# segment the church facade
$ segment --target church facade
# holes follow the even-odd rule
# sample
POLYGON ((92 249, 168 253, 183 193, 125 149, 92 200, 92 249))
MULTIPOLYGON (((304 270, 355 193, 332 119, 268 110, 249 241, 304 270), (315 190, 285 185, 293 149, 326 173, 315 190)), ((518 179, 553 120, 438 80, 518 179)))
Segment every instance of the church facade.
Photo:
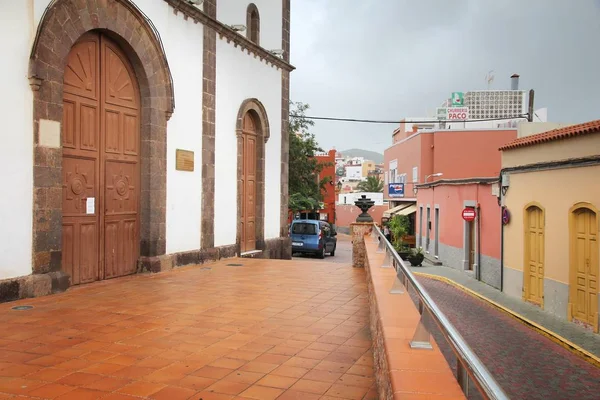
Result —
POLYGON ((252 3, 237 0, 0 0, 5 21, 0 28, 0 45, 6 60, 0 67, 0 82, 5 90, 0 109, 4 129, 0 131, 0 165, 5 192, 0 203, 0 301, 48 294, 74 286, 146 271, 157 272, 180 266, 239 256, 290 258, 290 245, 287 237, 288 121, 289 96, 290 0, 256 0, 252 3))

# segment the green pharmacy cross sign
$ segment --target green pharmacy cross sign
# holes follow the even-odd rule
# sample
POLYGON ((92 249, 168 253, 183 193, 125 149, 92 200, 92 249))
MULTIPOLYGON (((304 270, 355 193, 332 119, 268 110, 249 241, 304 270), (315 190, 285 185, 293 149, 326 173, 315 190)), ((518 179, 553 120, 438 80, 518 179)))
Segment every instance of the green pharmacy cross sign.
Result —
POLYGON ((464 104, 464 93, 462 92, 453 92, 452 95, 451 99, 453 107, 454 106, 463 106, 464 104))

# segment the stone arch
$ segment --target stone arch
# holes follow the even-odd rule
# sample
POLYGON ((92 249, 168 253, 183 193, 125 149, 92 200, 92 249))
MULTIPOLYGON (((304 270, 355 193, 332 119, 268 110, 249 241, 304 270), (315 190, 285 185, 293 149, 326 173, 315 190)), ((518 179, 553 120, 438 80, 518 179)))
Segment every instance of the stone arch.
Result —
POLYGON ((257 7, 254 3, 250 3, 247 8, 246 19, 247 22, 246 25, 247 38, 258 45, 260 45, 260 15, 257 7))
POLYGON ((63 115, 63 83, 66 61, 72 47, 82 35, 89 31, 101 31, 119 44, 133 66, 140 87, 141 103, 141 152, 140 251, 143 261, 155 260, 166 251, 165 225, 166 219, 166 136, 167 122, 174 110, 174 93, 171 72, 158 33, 148 18, 130 0, 108 0, 93 2, 82 0, 53 0, 46 10, 40 22, 30 55, 29 74, 30 84, 34 93, 34 204, 33 239, 33 273, 42 273, 61 270, 62 214, 62 155, 60 131, 63 115))
POLYGON ((265 182, 265 145, 270 136, 269 121, 265 108, 261 102, 254 98, 243 100, 239 110, 236 123, 237 149, 237 180, 238 184, 237 197, 237 229, 236 242, 239 253, 241 246, 241 232, 239 228, 241 223, 242 213, 242 191, 243 143, 242 130, 244 117, 250 112, 256 125, 257 134, 259 138, 257 142, 256 156, 257 160, 256 205, 256 249, 264 249, 265 182))

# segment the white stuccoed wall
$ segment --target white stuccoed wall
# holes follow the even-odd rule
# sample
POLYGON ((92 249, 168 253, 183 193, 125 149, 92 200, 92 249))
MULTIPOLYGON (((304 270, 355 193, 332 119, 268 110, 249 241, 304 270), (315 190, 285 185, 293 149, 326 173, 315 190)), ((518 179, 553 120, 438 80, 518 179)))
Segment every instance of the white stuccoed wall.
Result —
POLYGON ((192 19, 185 20, 182 12, 175 15, 166 2, 154 0, 136 0, 136 4, 153 22, 161 36, 172 75, 175 95, 175 111, 167 125, 167 198, 166 221, 166 253, 173 253, 194 250, 200 248, 201 232, 202 161, 202 125, 203 59, 203 25, 194 23, 192 19), (176 149, 189 150, 194 152, 194 172, 176 171, 176 149))
POLYGON ((216 97, 216 154, 215 177, 215 246, 235 244, 237 229, 237 152, 236 121, 240 106, 245 99, 256 98, 264 105, 269 120, 270 136, 265 148, 265 239, 279 237, 280 212, 281 146, 281 71, 253 57, 223 40, 217 40, 216 75, 217 88, 216 97))
POLYGON ((28 76, 29 53, 34 36, 33 23, 33 4, 30 0, 24 1, 0 0, 0 52, 3 56, 3 60, 0 64, 0 86, 3 94, 0 98, 0 172, 0 180, 3 193, 0 197, 0 279, 4 279, 31 274, 32 265, 33 169, 33 95, 29 85, 28 76))
MULTIPOLYGON (((260 18, 260 46, 268 50, 282 49, 282 0, 219 0, 217 4, 217 19, 221 22, 228 25, 247 25, 247 20, 246 13, 249 4, 254 3, 258 10, 260 18)), ((248 33, 245 31, 239 33, 244 36, 248 33)))

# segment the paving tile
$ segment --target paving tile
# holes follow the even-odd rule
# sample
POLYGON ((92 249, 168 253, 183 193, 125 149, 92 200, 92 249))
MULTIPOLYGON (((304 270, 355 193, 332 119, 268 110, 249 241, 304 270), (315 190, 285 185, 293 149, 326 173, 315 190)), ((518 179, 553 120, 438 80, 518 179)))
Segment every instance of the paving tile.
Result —
POLYGON ((271 372, 275 375, 276 375, 295 378, 300 378, 306 374, 309 370, 307 368, 295 367, 285 366, 281 366, 271 372))
POLYGON ((224 379, 230 381, 250 384, 254 383, 263 377, 266 374, 253 372, 237 370, 226 376, 224 379))
POLYGON ((251 383, 247 383, 230 381, 223 379, 213 384, 205 389, 207 391, 225 394, 234 395, 238 395, 252 385, 251 383))
POLYGON ((115 391, 129 384, 131 381, 124 379, 103 376, 102 379, 95 381, 91 383, 79 385, 89 389, 104 391, 109 392, 115 391))
POLYGON ((233 369, 216 367, 206 366, 199 369, 193 373, 193 375, 201 377, 217 379, 221 379, 228 375, 234 371, 233 369))
POLYGON ((172 386, 168 386, 149 396, 149 398, 156 400, 185 400, 190 399, 193 395, 197 393, 196 391, 191 389, 172 386))
POLYGON ((94 400, 99 399, 107 395, 109 393, 105 392, 80 388, 76 389, 68 392, 55 398, 58 400, 94 400))
POLYGON ((53 383, 51 383, 46 385, 42 386, 28 392, 28 396, 39 397, 47 399, 54 399, 59 396, 76 389, 76 387, 53 383))
POLYGON ((323 370, 319 370, 313 369, 303 376, 304 380, 305 379, 316 381, 326 382, 333 383, 337 381, 343 374, 340 372, 329 371, 323 370))
MULTIPOLYGON (((229 395, 220 393, 213 392, 203 391, 194 396, 202 400, 231 400, 235 398, 233 395, 229 395)), ((243 398, 246 399, 248 398, 243 398)))
POLYGON ((217 382, 217 379, 206 378, 190 375, 186 376, 175 384, 177 386, 192 389, 199 391, 204 389, 208 387, 217 382))
POLYGON ((239 368, 241 371, 245 371, 261 373, 265 374, 270 372, 277 368, 279 366, 275 364, 265 363, 255 361, 251 361, 239 368))
POLYGON ((116 392, 135 396, 146 397, 152 395, 167 386, 162 384, 141 381, 137 381, 125 386, 116 392))
POLYGON ((293 385, 298 379, 296 378, 286 377, 269 374, 264 377, 257 382, 257 385, 278 388, 283 389, 287 389, 293 385))
POLYGON ((287 390, 276 399, 279 400, 317 400, 321 398, 321 395, 311 393, 292 390, 287 390))
POLYGON ((273 400, 279 397, 283 392, 283 390, 275 388, 255 385, 241 393, 241 397, 252 399, 263 400, 273 400))
POLYGON ((330 389, 326 393, 326 395, 348 399, 358 400, 362 399, 364 395, 368 392, 369 388, 358 387, 342 385, 343 384, 333 384, 330 389))
POLYGON ((320 381, 316 381, 307 379, 301 379, 295 383, 290 389, 298 391, 322 395, 332 386, 332 383, 320 381))
POLYGON ((232 369, 236 369, 241 367, 248 362, 240 359, 225 357, 224 358, 220 358, 208 364, 210 366, 224 368, 232 369))

